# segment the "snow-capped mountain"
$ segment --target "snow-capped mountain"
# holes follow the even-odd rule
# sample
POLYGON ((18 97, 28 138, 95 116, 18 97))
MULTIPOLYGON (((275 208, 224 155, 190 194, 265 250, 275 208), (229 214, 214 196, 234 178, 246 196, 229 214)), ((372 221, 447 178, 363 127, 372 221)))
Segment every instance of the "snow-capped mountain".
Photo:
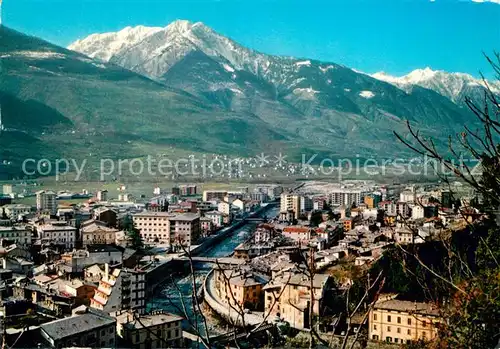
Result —
POLYGON ((366 153, 375 153, 385 151, 393 144, 393 130, 406 129, 405 119, 417 123, 439 137, 447 130, 455 133, 455 126, 464 124, 470 117, 465 108, 461 108, 451 100, 449 96, 438 90, 409 83, 405 85, 377 76, 373 77, 342 65, 305 58, 284 57, 264 54, 243 46, 203 24, 179 20, 163 28, 129 27, 115 33, 95 34, 71 44, 69 49, 121 66, 175 88, 186 91, 207 103, 231 112, 242 113, 247 117, 256 117, 266 122, 274 130, 278 130, 321 147, 334 148, 340 151, 351 147, 349 140, 355 139, 359 149, 366 153), (435 125, 442 125, 438 132, 435 125))
MULTIPOLYGON (((273 86, 278 93, 288 92, 307 100, 316 100, 321 89, 316 88, 318 84, 324 89, 330 89, 339 85, 329 74, 331 70, 346 68, 339 65, 304 59, 266 55, 245 47, 222 35, 200 22, 194 23, 179 19, 165 27, 129 27, 117 32, 91 35, 70 45, 69 49, 80 52, 91 57, 116 64, 154 79, 165 81, 171 68, 193 52, 200 52, 220 65, 223 75, 232 75, 232 79, 223 82, 216 80, 204 87, 213 92, 224 88, 240 92, 241 88, 235 80, 240 70, 257 76, 273 86)), ((426 68, 416 70, 405 76, 399 77, 390 76, 382 72, 371 75, 375 79, 389 83, 410 94, 414 85, 435 91, 461 106, 466 95, 474 99, 481 99, 484 91, 484 82, 467 74, 436 71, 426 68)), ((489 82, 488 84, 494 93, 500 94, 500 82, 489 82)), ((358 95, 362 97, 376 95, 374 91, 358 95)), ((342 86, 344 90, 350 90, 352 86, 342 86)))
POLYGON ((442 95, 447 97, 456 103, 462 103, 465 96, 469 96, 473 98, 477 93, 482 94, 487 84, 491 91, 496 94, 500 94, 500 82, 490 81, 485 81, 475 78, 470 75, 462 73, 450 73, 443 71, 436 71, 428 68, 415 70, 404 76, 397 77, 386 74, 383 72, 376 73, 371 76, 379 80, 385 81, 406 90, 410 89, 414 85, 420 86, 437 92, 442 95))
POLYGON ((153 27, 149 28, 141 26, 133 28, 128 27, 116 33, 94 34, 84 39, 77 41, 70 45, 69 49, 83 53, 89 56, 118 64, 156 79, 160 78, 175 64, 191 52, 200 51, 210 57, 218 59, 225 64, 228 70, 247 70, 255 73, 261 69, 270 65, 270 57, 243 47, 231 40, 219 34, 200 22, 194 23, 183 20, 178 20, 163 28, 153 27))

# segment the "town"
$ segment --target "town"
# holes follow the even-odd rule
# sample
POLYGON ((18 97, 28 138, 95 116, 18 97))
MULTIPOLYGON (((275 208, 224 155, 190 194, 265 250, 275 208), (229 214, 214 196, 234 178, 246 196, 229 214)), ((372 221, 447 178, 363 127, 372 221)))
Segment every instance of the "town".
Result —
POLYGON ((373 345, 408 344, 435 339, 442 318, 437 305, 417 296, 425 291, 394 292, 406 285, 384 286, 373 272, 390 251, 407 251, 415 246, 429 244, 482 219, 485 215, 470 204, 479 197, 460 181, 448 186, 434 183, 401 185, 352 180, 335 183, 308 181, 289 185, 275 184, 235 186, 234 190, 201 190, 197 184, 181 184, 168 188, 153 187, 150 194, 135 198, 128 193, 127 185, 119 185, 113 193, 105 189, 90 193, 85 190, 77 194, 46 189, 36 191, 36 205, 15 203, 27 193, 19 184, 4 184, 0 210, 2 340, 9 348, 50 347, 123 347, 146 348, 188 347, 196 343, 224 346, 239 338, 259 346, 270 341, 283 344, 284 337, 295 347, 313 331, 320 340, 340 342, 362 335, 373 345), (171 276, 193 278, 187 297, 194 299, 181 306, 173 300, 180 289, 165 286, 171 276), (375 297, 373 302, 361 297, 358 305, 349 311, 350 293, 355 285, 364 285, 366 276, 369 284, 363 292, 375 297), (203 279, 198 281, 192 271, 200 269, 203 279), (161 301, 173 303, 168 306, 154 305, 161 301), (219 328, 211 334, 208 328, 219 328))

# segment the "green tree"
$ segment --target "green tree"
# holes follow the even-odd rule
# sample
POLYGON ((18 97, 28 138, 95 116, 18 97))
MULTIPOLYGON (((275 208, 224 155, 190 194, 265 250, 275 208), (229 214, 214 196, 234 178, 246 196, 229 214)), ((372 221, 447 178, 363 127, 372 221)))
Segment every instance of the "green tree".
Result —
POLYGON ((131 241, 131 247, 137 250, 141 250, 144 246, 140 232, 135 226, 132 219, 128 214, 124 219, 123 224, 123 228, 126 233, 127 237, 129 237, 131 241))
POLYGON ((323 222, 323 216, 321 212, 317 211, 311 214, 310 225, 314 227, 320 226, 318 225, 323 222))

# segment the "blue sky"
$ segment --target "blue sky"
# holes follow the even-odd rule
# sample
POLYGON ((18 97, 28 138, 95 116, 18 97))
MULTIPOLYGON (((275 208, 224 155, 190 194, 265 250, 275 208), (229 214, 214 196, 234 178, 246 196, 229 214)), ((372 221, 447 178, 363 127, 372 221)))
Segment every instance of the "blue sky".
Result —
POLYGON ((491 72, 482 55, 483 51, 490 53, 494 50, 500 51, 500 4, 453 0, 395 0, 387 1, 365 0, 129 0, 3 0, 3 24, 23 32, 41 37, 54 43, 65 46, 75 40, 96 32, 117 31, 128 25, 166 26, 170 22, 177 19, 201 21, 244 45, 266 53, 312 58, 339 63, 367 72, 383 71, 395 75, 402 75, 414 69, 429 66, 434 69, 464 72, 477 76, 480 70, 489 76, 491 72))

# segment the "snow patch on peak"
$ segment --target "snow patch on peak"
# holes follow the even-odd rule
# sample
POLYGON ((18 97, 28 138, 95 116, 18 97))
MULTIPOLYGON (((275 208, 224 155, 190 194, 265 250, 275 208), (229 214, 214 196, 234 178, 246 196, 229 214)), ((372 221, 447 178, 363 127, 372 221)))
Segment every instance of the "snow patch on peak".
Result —
POLYGON ((316 94, 318 94, 321 92, 316 90, 315 90, 311 87, 307 88, 295 88, 293 91, 293 93, 301 98, 306 99, 314 99, 316 98, 316 94))
POLYGON ((359 93, 359 96, 364 98, 369 99, 373 98, 375 95, 376 94, 371 91, 364 90, 359 93))
POLYGON ((96 58, 105 61, 109 61, 111 58, 122 50, 135 45, 150 36, 164 29, 163 28, 157 27, 148 27, 140 25, 140 26, 133 27, 129 26, 117 32, 113 32, 100 34, 93 34, 84 39, 78 40, 68 46, 68 49, 83 53, 92 58, 96 58))
POLYGON ((311 66, 311 61, 309 60, 305 60, 307 61, 299 61, 295 63, 295 66, 299 67, 304 66, 311 66))
POLYGON ((194 23, 187 20, 176 20, 165 27, 165 30, 171 31, 175 31, 181 33, 185 33, 191 30, 192 28, 203 25, 201 22, 198 22, 194 23))
POLYGON ((234 71, 236 70, 227 64, 223 64, 223 68, 227 71, 233 73, 231 72, 236 72, 234 71))
POLYGON ((326 73, 328 70, 333 69, 334 69, 334 66, 333 65, 329 65, 325 67, 321 67, 320 65, 319 69, 324 73, 326 73))
POLYGON ((438 70, 433 70, 428 67, 424 69, 417 69, 404 76, 398 77, 393 76, 380 72, 371 75, 373 78, 390 83, 404 90, 411 86, 415 85, 430 89, 456 102, 464 92, 467 87, 481 86, 485 87, 487 84, 493 93, 500 93, 500 83, 491 81, 486 81, 486 83, 481 79, 477 79, 468 74, 462 73, 450 73, 438 70))

